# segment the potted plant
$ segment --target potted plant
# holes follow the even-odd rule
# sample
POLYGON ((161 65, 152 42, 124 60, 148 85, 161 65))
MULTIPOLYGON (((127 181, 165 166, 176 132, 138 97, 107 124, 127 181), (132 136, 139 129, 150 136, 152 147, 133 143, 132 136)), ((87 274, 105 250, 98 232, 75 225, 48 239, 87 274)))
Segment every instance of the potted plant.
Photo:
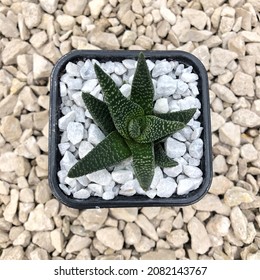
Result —
POLYGON ((52 191, 56 198, 70 207, 82 209, 104 207, 184 206, 198 201, 208 190, 212 177, 210 120, 207 75, 202 63, 191 54, 179 51, 161 52, 155 51, 140 53, 136 51, 73 51, 60 59, 54 68, 51 79, 49 154, 49 180, 52 191), (81 114, 84 108, 85 114, 81 114))

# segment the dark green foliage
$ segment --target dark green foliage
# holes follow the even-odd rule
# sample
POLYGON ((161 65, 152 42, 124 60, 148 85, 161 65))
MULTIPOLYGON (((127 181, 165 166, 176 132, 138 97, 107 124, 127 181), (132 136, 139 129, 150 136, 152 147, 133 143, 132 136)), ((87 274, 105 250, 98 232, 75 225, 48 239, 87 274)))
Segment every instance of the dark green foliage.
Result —
POLYGON ((82 93, 83 99, 96 124, 100 127, 107 137, 102 141, 82 159, 75 164, 69 171, 68 176, 74 178, 105 168, 111 167, 124 160, 132 156, 134 171, 141 187, 146 191, 149 187, 153 178, 155 166, 166 167, 170 167, 178 165, 175 161, 167 156, 162 146, 159 142, 166 137, 185 127, 194 114, 197 109, 192 109, 164 114, 155 114, 153 111, 153 104, 154 90, 151 77, 143 54, 140 53, 129 99, 124 97, 111 78, 96 64, 94 68, 104 95, 104 102, 100 101, 89 93, 82 93))

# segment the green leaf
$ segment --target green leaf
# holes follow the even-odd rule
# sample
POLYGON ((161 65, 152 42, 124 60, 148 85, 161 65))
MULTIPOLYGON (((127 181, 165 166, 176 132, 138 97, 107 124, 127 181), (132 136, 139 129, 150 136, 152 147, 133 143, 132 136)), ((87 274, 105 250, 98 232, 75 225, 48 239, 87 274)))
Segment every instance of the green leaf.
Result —
POLYGON ((178 163, 168 156, 160 143, 159 143, 154 146, 155 157, 155 161, 156 165, 157 165, 162 168, 167 167, 173 167, 178 165, 178 163))
POLYGON ((113 131, 102 141, 88 153, 85 157, 80 160, 69 170, 68 177, 73 178, 78 177, 106 168, 113 166, 126 159, 131 156, 131 152, 128 146, 125 141, 119 133, 115 131, 113 131))
POLYGON ((106 135, 115 130, 115 127, 112 119, 107 105, 103 102, 92 95, 86 92, 82 92, 82 97, 84 102, 92 117, 95 122, 101 129, 106 135))
POLYGON ((176 112, 166 113, 155 113, 156 116, 162 119, 164 119, 172 121, 176 121, 181 122, 187 124, 196 112, 196 108, 191 108, 193 109, 189 109, 176 112))
POLYGON ((96 63, 95 66, 95 71, 100 84, 104 94, 104 99, 108 106, 109 111, 112 118, 115 126, 118 132, 126 139, 130 139, 128 131, 128 125, 131 119, 144 115, 143 109, 137 104, 125 98, 117 87, 115 83, 96 63))
POLYGON ((138 61, 137 66, 132 85, 130 100, 136 103, 142 107, 146 115, 148 115, 152 114, 153 110, 153 105, 154 89, 150 73, 143 53, 139 53, 138 61))
POLYGON ((146 190, 150 187, 154 174, 155 163, 154 158, 154 148, 153 143, 137 143, 132 140, 126 140, 127 143, 131 151, 133 159, 133 166, 136 177, 142 189, 146 190))
POLYGON ((144 116, 133 120, 134 123, 136 121, 135 126, 136 127, 141 123, 145 123, 145 127, 140 126, 141 133, 138 137, 134 138, 135 141, 140 143, 144 143, 153 142, 164 137, 174 133, 179 130, 185 127, 185 124, 181 122, 175 121, 170 121, 162 119, 159 118, 155 116, 150 115, 148 116, 144 116), (139 120, 139 118, 142 118, 142 121, 139 120))

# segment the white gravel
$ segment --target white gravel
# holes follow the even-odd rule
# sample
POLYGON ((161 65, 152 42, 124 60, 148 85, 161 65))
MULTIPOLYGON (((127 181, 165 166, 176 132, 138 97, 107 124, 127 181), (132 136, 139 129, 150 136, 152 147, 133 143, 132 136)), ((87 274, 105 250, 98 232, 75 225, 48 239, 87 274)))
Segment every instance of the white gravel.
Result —
MULTIPOLYGON (((203 141, 200 137, 203 129, 197 120, 200 115, 201 102, 197 97, 199 93, 197 86, 198 75, 192 72, 192 66, 188 67, 173 61, 159 60, 154 63, 147 59, 148 67, 151 72, 155 89, 155 103, 154 108, 155 112, 165 113, 193 108, 197 108, 197 112, 184 129, 174 134, 165 141, 165 148, 167 155, 179 162, 178 166, 170 168, 162 168, 156 167, 154 177, 150 189, 146 192, 142 190, 133 172, 130 159, 123 162, 115 167, 98 171, 79 178, 73 179, 67 177, 68 170, 80 159, 84 156, 106 136, 93 122, 91 116, 85 106, 81 96, 81 91, 86 91, 103 101, 102 92, 93 68, 94 63, 99 63, 95 60, 88 60, 75 63, 69 62, 66 67, 66 71, 61 78, 60 85, 60 93, 62 100, 61 108, 63 115, 58 122, 61 133, 61 141, 59 148, 62 157, 58 174, 61 189, 67 194, 79 199, 86 199, 93 195, 109 201, 118 195, 131 196, 137 194, 146 195, 151 198, 157 197, 169 197, 174 194, 183 195, 201 186, 203 173, 199 167, 203 152, 203 141)), ((121 62, 111 62, 101 63, 101 67, 112 77, 124 96, 129 96, 136 65, 136 60, 127 59, 121 62)))

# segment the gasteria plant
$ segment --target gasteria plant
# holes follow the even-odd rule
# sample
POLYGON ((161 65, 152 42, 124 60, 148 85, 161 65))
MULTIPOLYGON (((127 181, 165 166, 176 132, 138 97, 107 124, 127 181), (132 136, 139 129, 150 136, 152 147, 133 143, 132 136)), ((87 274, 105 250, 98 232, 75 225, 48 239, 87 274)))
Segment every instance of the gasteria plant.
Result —
POLYGON ((82 97, 94 121, 101 129, 107 137, 96 146, 83 158, 76 163, 69 171, 68 176, 71 178, 79 177, 95 171, 113 166, 132 156, 132 162, 134 171, 137 179, 140 185, 144 190, 148 189, 153 179, 155 166, 166 167, 172 167, 178 164, 165 153, 162 143, 165 139, 177 131, 185 127, 194 114, 197 109, 191 109, 168 113, 157 113, 153 111, 154 88, 148 67, 143 53, 139 53, 137 66, 132 85, 130 98, 123 96, 113 80, 96 63, 94 67, 96 74, 104 95, 104 102, 96 98, 89 93, 83 92, 82 97))

